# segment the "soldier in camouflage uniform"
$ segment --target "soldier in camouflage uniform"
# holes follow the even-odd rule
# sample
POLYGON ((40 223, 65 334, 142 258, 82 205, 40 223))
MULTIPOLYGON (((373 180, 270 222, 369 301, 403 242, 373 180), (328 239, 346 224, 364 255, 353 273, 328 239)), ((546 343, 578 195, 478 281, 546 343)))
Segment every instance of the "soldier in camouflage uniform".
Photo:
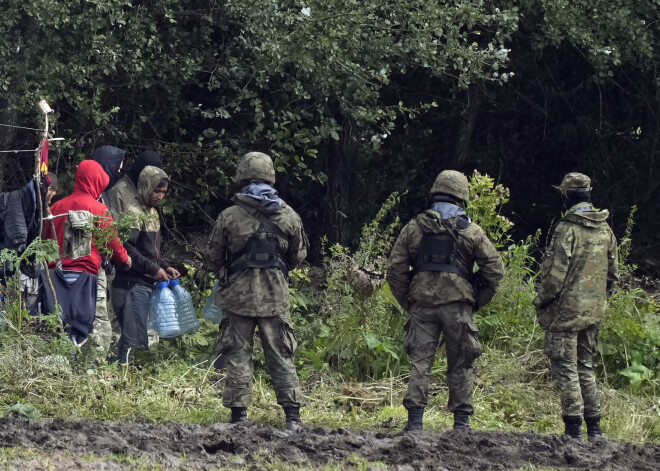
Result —
POLYGON ((221 213, 209 238, 206 250, 206 259, 210 267, 219 274, 221 286, 215 301, 223 311, 218 349, 225 361, 227 374, 223 395, 223 404, 231 409, 231 423, 241 423, 247 419, 247 409, 252 400, 252 391, 254 331, 257 326, 264 352, 267 368, 271 376, 278 403, 284 408, 287 430, 296 431, 302 428, 299 411, 303 400, 293 360, 297 345, 291 323, 287 272, 300 263, 306 256, 308 244, 299 215, 280 198, 272 187, 275 181, 275 171, 271 158, 264 153, 250 152, 243 157, 238 166, 235 179, 244 188, 231 199, 234 204, 221 213))
POLYGON ((448 409, 454 413, 454 430, 470 430, 469 416, 473 414, 473 362, 482 352, 473 318, 475 309, 488 303, 496 291, 504 272, 502 259, 482 229, 470 221, 463 208, 469 197, 468 181, 464 174, 447 169, 438 175, 431 189, 432 206, 412 220, 403 228, 391 252, 386 278, 396 299, 409 313, 404 340, 404 349, 411 358, 411 374, 404 404, 408 412, 408 422, 404 431, 422 430, 423 412, 428 403, 428 389, 431 371, 440 338, 443 333, 447 351, 449 399, 448 409), (478 273, 471 273, 475 262, 479 268, 478 273))
POLYGON ((608 210, 596 210, 590 202, 591 180, 585 175, 578 173, 568 173, 559 187, 567 212, 555 227, 542 264, 535 303, 539 323, 546 333, 544 350, 550 361, 553 378, 560 393, 565 434, 576 439, 582 439, 582 414, 587 425, 588 438, 590 442, 604 441, 600 428, 601 409, 599 395, 593 370, 593 362, 598 350, 598 331, 606 312, 607 294, 619 277, 617 247, 615 236, 606 221, 609 215, 608 210))

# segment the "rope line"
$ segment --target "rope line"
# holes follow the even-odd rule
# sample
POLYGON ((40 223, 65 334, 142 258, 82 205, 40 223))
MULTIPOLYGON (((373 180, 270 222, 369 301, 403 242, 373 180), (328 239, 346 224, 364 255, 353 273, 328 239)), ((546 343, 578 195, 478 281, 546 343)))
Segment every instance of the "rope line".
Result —
POLYGON ((29 130, 42 131, 44 130, 42 129, 34 128, 21 126, 15 125, 6 124, 0 123, 0 126, 12 128, 29 130))

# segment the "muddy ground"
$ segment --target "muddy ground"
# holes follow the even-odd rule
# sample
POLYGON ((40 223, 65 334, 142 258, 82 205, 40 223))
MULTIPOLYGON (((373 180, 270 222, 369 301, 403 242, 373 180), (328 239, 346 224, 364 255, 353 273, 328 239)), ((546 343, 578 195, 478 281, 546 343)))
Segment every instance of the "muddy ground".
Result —
MULTIPOLYGON (((298 467, 309 469, 334 463, 346 463, 351 456, 363 457, 372 462, 384 462, 388 469, 400 471, 425 470, 469 470, 538 468, 543 467, 601 470, 660 470, 660 446, 608 442, 602 446, 575 442, 559 436, 493 431, 435 433, 423 431, 398 436, 366 431, 331 430, 310 428, 299 434, 292 434, 273 427, 250 422, 242 427, 219 423, 209 426, 176 423, 163 425, 83 421, 71 422, 60 420, 36 421, 18 417, 0 418, 0 442, 3 446, 35 449, 42 455, 47 453, 47 465, 43 460, 27 457, 6 466, 15 469, 101 469, 105 470, 160 467, 164 469, 208 470, 219 469, 268 469, 268 462, 274 460, 291 464, 293 469, 298 467), (138 464, 112 459, 107 456, 130 456, 138 458, 138 464), (107 458, 102 461, 90 460, 90 455, 107 458)), ((351 469, 350 463, 343 469, 351 469)))

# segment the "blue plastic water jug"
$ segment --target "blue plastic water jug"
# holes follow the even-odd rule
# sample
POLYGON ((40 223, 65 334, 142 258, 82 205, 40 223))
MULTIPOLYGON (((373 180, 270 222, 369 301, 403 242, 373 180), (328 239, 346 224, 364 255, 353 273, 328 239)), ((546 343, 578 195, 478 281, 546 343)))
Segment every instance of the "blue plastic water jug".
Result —
POLYGON ((181 285, 179 279, 173 279, 175 280, 170 280, 169 285, 171 292, 173 293, 176 304, 176 311, 178 316, 181 333, 189 333, 197 331, 200 326, 199 320, 193 302, 192 297, 188 291, 181 285))
POLYGON ((149 311, 148 326, 157 332, 158 336, 162 338, 172 338, 181 335, 182 331, 177 313, 176 302, 173 291, 168 288, 168 282, 159 282, 156 287, 151 296, 149 304, 149 311))
POLYGON ((220 288, 219 284, 220 283, 216 281, 206 302, 202 311, 202 315, 205 319, 217 324, 221 323, 222 315, 222 309, 215 303, 216 295, 220 288))

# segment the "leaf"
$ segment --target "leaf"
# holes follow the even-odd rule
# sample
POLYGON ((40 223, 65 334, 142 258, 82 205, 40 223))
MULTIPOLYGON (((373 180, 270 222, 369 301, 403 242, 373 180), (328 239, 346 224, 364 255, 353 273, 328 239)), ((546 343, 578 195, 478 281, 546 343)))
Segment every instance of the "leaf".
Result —
POLYGON ((323 369, 324 364, 320 357, 314 352, 310 350, 302 350, 301 353, 308 359, 312 362, 316 370, 319 371, 323 369))

